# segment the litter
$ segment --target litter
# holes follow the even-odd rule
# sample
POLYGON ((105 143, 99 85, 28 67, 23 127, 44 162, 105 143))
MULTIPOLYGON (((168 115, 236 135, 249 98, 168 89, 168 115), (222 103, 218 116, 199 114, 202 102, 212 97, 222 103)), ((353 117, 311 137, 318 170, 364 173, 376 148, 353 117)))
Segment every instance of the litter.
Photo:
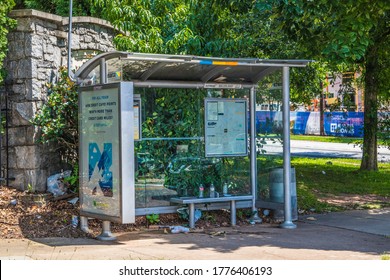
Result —
POLYGON ((181 226, 172 226, 170 227, 171 233, 188 233, 190 231, 189 228, 181 226))
POLYGON ((70 200, 67 201, 72 204, 73 205, 74 205, 78 202, 79 198, 77 197, 74 198, 70 200))
POLYGON ((62 172, 48 177, 47 182, 47 191, 53 194, 54 196, 55 197, 60 196, 66 193, 67 189, 63 181, 63 179, 68 177, 71 175, 71 171, 69 170, 62 172))

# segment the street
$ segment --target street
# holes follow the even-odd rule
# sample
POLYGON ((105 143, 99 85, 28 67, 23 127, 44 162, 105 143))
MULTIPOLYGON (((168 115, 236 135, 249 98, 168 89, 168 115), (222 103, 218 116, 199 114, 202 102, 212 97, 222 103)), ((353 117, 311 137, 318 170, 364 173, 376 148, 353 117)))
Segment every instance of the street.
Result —
MULTIPOLYGON (((311 141, 291 140, 291 155, 301 157, 319 157, 340 158, 350 158, 361 159, 362 155, 362 151, 360 147, 353 144, 337 143, 319 142, 311 141)), ((282 144, 278 142, 276 143, 270 143, 270 140, 264 147, 266 154, 270 154, 274 155, 278 154, 282 155, 282 144)), ((384 147, 380 147, 378 150, 378 162, 390 162, 390 150, 384 147)))

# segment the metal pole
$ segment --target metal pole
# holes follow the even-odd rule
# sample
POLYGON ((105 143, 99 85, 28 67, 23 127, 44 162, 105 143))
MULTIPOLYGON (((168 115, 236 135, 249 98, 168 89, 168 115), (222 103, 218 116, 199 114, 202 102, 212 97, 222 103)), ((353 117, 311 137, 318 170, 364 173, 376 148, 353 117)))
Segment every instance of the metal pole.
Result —
POLYGON ((91 233, 90 232, 88 225, 88 218, 84 216, 80 216, 80 228, 83 232, 87 233, 91 233))
POLYGON ((283 83, 282 87, 283 93, 283 167, 284 189, 284 222, 279 226, 283 228, 292 229, 297 227, 292 221, 292 216, 291 193, 291 166, 290 143, 290 97, 289 80, 290 78, 289 67, 283 67, 283 83))
POLYGON ((100 84, 105 84, 107 83, 106 66, 106 62, 105 58, 101 58, 100 63, 100 84))
POLYGON ((195 207, 194 203, 190 203, 189 206, 189 227, 191 228, 195 228, 195 207))
POLYGON ((236 226, 236 202, 235 200, 231 200, 230 203, 231 219, 231 226, 236 226))
POLYGON ((110 221, 103 221, 102 227, 102 231, 100 235, 96 237, 98 240, 107 241, 113 241, 117 239, 114 235, 112 235, 110 228, 110 221))
POLYGON ((253 214, 252 215, 251 220, 256 223, 262 223, 262 219, 258 215, 257 208, 255 204, 257 195, 257 163, 256 140, 256 94, 255 87, 250 88, 250 148, 250 165, 251 171, 250 169, 251 181, 251 189, 253 197, 252 202, 252 210, 253 214))

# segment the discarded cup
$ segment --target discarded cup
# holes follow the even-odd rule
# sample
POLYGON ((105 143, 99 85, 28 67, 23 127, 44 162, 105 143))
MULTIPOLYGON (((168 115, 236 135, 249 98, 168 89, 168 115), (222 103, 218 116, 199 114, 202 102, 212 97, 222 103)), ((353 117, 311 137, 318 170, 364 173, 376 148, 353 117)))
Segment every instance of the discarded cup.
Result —
POLYGON ((79 223, 78 218, 78 216, 74 215, 72 215, 72 218, 71 223, 73 228, 76 228, 78 225, 78 221, 79 223))

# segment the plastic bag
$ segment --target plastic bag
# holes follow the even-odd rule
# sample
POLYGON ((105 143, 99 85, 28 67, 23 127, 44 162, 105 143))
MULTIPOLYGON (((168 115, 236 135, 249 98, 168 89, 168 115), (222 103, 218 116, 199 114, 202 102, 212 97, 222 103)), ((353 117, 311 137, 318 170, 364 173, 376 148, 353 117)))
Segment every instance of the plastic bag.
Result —
POLYGON ((53 194, 56 197, 65 194, 67 190, 67 188, 63 181, 63 179, 70 176, 72 171, 68 170, 57 174, 51 175, 53 176, 48 177, 47 182, 47 191, 53 194))
POLYGON ((188 233, 190 231, 189 228, 181 226, 172 226, 171 228, 170 226, 171 233, 188 233))
MULTIPOLYGON (((189 220, 189 209, 186 207, 181 208, 177 209, 177 211, 180 217, 181 218, 185 220, 189 220)), ((200 209, 195 209, 194 216, 194 222, 198 221, 202 216, 202 213, 200 209)))

